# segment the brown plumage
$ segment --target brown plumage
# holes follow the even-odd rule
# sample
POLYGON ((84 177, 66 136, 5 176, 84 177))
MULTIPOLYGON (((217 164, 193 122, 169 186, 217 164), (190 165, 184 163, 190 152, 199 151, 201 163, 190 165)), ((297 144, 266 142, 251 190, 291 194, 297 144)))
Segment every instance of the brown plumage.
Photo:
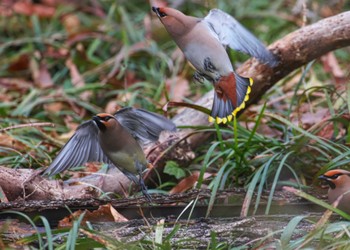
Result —
POLYGON ((345 170, 339 169, 335 169, 327 172, 319 177, 319 179, 325 181, 329 186, 328 195, 328 199, 330 203, 333 203, 339 196, 343 195, 338 205, 338 208, 350 214, 350 172, 345 170))
POLYGON ((46 175, 54 175, 72 167, 79 166, 87 162, 103 162, 116 167, 120 170, 131 180, 140 186, 147 199, 151 200, 141 175, 146 170, 148 163, 140 144, 145 144, 157 140, 161 131, 166 130, 173 131, 177 128, 171 121, 157 114, 141 109, 125 108, 120 110, 113 115, 102 113, 94 116, 92 120, 85 122, 78 127, 75 133, 62 149, 54 160, 45 172, 46 175), (140 174, 140 178, 136 177, 140 174))
POLYGON ((234 72, 230 59, 226 51, 227 46, 231 48, 248 54, 271 66, 277 65, 277 61, 274 55, 266 49, 262 43, 236 20, 225 12, 217 9, 211 10, 207 16, 203 19, 185 15, 177 9, 152 7, 152 9, 156 14, 170 35, 182 51, 187 59, 194 67, 197 71, 196 78, 205 78, 211 81, 214 85, 214 100, 209 120, 214 121, 218 123, 230 121, 237 112, 243 109, 251 91, 252 79, 243 77, 234 72))

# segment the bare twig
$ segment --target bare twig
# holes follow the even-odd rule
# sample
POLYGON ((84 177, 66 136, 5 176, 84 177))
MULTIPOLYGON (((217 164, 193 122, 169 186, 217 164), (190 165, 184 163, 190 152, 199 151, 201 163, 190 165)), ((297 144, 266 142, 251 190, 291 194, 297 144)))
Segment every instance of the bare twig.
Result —
POLYGON ((11 126, 1 129, 0 128, 0 133, 6 131, 14 129, 29 127, 55 127, 55 124, 48 122, 43 122, 41 123, 36 123, 20 124, 11 126))

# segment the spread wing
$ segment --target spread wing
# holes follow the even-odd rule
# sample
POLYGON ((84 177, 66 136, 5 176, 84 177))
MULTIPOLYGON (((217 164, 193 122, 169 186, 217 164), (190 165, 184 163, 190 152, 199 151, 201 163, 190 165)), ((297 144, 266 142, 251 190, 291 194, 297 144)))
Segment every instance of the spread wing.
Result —
MULTIPOLYGON (((102 162, 112 164, 108 158, 103 152, 98 141, 98 136, 99 130, 94 121, 90 120, 80 125, 74 134, 65 145, 48 168, 44 173, 44 175, 54 175, 72 167, 80 166, 87 162, 102 162)), ((139 143, 144 144, 158 140, 161 131, 166 130, 174 131, 176 128, 175 124, 168 119, 160 115, 144 110, 129 107, 122 109, 115 113, 115 117, 122 126, 126 128, 139 143)))
POLYGON ((254 35, 241 25, 238 21, 228 14, 218 9, 212 9, 209 13, 203 20, 218 39, 225 47, 228 46, 232 49, 245 53, 256 58, 260 61, 267 64, 272 67, 278 64, 276 57, 269 51, 265 47, 260 40, 257 39, 254 35))
POLYGON ((74 134, 64 146, 51 164, 48 168, 44 173, 44 175, 54 175, 72 167, 80 166, 87 162, 100 162, 111 163, 107 157, 103 152, 99 144, 98 139, 98 135, 99 131, 97 125, 91 120, 86 122, 85 122, 79 126, 74 134))
POLYGON ((143 145, 147 144, 154 141, 158 140, 160 134, 163 130, 174 131, 176 130, 176 125, 170 120, 158 114, 141 109, 139 109, 128 107, 129 108, 124 108, 118 111, 114 115, 120 124, 127 129, 138 142, 143 145))

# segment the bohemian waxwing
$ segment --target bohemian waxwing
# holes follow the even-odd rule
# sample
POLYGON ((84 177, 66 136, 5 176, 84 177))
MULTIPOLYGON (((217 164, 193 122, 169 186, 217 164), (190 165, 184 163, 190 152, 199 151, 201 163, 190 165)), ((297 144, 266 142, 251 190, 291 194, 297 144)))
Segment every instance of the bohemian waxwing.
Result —
POLYGON ((157 140, 161 131, 166 130, 173 131, 177 128, 171 121, 162 116, 145 110, 132 108, 124 108, 112 115, 104 113, 98 114, 91 120, 85 122, 79 126, 74 134, 61 150, 44 174, 51 176, 73 167, 80 166, 87 162, 104 162, 113 165, 123 172, 128 178, 140 186, 145 197, 149 200, 151 199, 148 193, 142 177, 142 173, 146 168, 148 163, 140 144, 142 145, 157 140), (140 175, 139 180, 135 175, 140 175))
POLYGON ((344 194, 343 198, 339 201, 338 208, 344 211, 349 214, 350 214, 350 172, 345 170, 339 169, 335 169, 327 172, 319 177, 319 179, 325 181, 329 186, 328 195, 328 199, 330 203, 333 203, 340 195, 344 194))
POLYGON ((246 53, 269 65, 271 67, 276 66, 278 62, 275 56, 269 51, 265 47, 258 39, 230 15, 218 9, 211 10, 207 16, 203 19, 185 15, 181 12, 175 9, 163 7, 151 7, 156 14, 170 35, 182 51, 187 59, 194 67, 197 71, 195 77, 201 79, 205 78, 209 80, 213 83, 215 91, 211 114, 209 121, 218 123, 230 121, 236 113, 245 107, 245 102, 249 99, 249 95, 253 82, 252 78, 247 78, 240 76, 234 72, 230 59, 226 51, 226 47, 246 53))

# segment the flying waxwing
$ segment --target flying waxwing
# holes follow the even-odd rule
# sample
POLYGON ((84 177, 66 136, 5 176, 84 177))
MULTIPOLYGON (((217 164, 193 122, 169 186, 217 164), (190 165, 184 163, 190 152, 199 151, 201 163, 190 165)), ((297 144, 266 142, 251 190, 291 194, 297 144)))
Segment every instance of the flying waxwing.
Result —
POLYGON ((174 131, 177 127, 171 121, 162 116, 145 110, 132 108, 128 107, 120 110, 113 115, 104 113, 98 114, 91 120, 85 122, 78 127, 75 133, 65 145, 43 175, 54 175, 72 167, 80 166, 87 162, 103 162, 113 165, 123 172, 128 178, 140 186, 143 193, 148 200, 152 201, 142 178, 142 173, 147 167, 148 163, 140 144, 146 144, 152 141, 158 140, 159 134, 164 130, 174 131), (139 180, 135 175, 140 175, 139 180))
POLYGON ((231 121, 238 111, 245 108, 245 104, 248 100, 253 82, 252 78, 247 78, 240 76, 234 72, 230 59, 226 51, 226 47, 243 52, 252 56, 272 67, 278 64, 276 57, 269 51, 265 47, 258 39, 230 15, 218 9, 212 9, 205 18, 198 18, 186 15, 175 9, 164 7, 160 8, 156 7, 151 8, 156 14, 170 35, 182 51, 189 62, 193 65, 196 70, 195 78, 200 79, 206 78, 213 83, 215 91, 211 114, 208 121, 218 123, 231 121))
POLYGON ((330 203, 333 203, 340 195, 344 194, 343 198, 340 201, 337 208, 338 208, 344 211, 349 214, 350 214, 350 172, 345 170, 339 169, 335 169, 327 172, 319 177, 319 179, 325 181, 329 186, 328 195, 328 199, 330 203))

